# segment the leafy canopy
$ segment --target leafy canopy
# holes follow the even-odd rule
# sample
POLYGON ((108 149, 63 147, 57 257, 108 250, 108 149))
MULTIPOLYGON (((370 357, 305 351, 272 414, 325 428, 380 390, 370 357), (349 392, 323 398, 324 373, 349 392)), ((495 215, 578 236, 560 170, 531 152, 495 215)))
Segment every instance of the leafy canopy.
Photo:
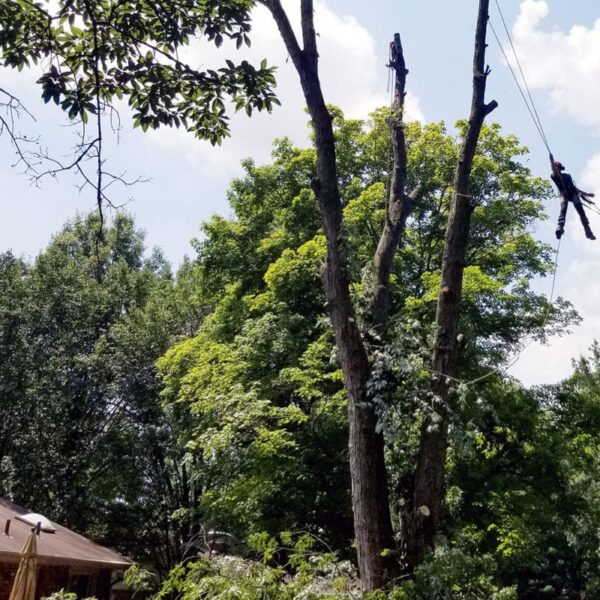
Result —
POLYGON ((196 66, 203 60, 185 62, 183 49, 189 48, 202 53, 202 47, 193 42, 197 37, 219 47, 230 39, 237 48, 250 44, 250 11, 254 2, 249 0, 63 0, 50 4, 33 0, 8 0, 0 4, 0 61, 4 66, 20 69, 41 64, 44 73, 39 80, 45 102, 53 101, 63 109, 71 119, 78 118, 87 123, 88 115, 115 108, 119 100, 126 98, 132 110, 135 126, 155 129, 162 125, 184 127, 199 137, 218 144, 228 133, 226 102, 232 100, 236 110, 244 109, 250 115, 254 109, 269 110, 278 102, 274 94, 274 69, 263 60, 258 68, 243 60, 239 63, 226 59, 221 67, 209 68, 196 66))
MULTIPOLYGON (((314 150, 296 148, 288 139, 275 140, 272 163, 261 166, 245 161, 245 177, 233 182, 228 196, 235 215, 231 220, 216 216, 203 226, 204 239, 194 242, 198 255, 193 267, 199 298, 207 314, 196 336, 172 347, 159 362, 165 404, 189 412, 190 427, 183 442, 195 458, 196 478, 204 483, 199 513, 211 527, 224 528, 242 540, 261 530, 274 535, 282 529, 318 531, 343 552, 348 551, 352 536, 347 465, 345 395, 320 281, 325 248, 318 212, 310 186, 315 163, 314 150)), ((547 183, 532 176, 518 160, 526 151, 513 136, 503 136, 498 126, 484 127, 480 150, 475 163, 474 187, 478 201, 473 220, 473 241, 469 250, 463 329, 468 340, 463 377, 475 377, 506 360, 524 336, 537 334, 547 312, 546 332, 564 326, 573 313, 549 306, 545 298, 528 288, 531 278, 550 272, 551 250, 531 237, 529 226, 543 215, 542 202, 550 193, 547 183)), ((388 442, 392 483, 397 489, 395 502, 401 502, 401 480, 412 467, 419 424, 430 403, 426 385, 431 333, 450 192, 449 183, 460 142, 441 124, 407 124, 410 175, 425 184, 426 192, 408 224, 405 240, 394 264, 390 330, 381 333, 373 356, 374 374, 370 386, 388 442)), ((346 120, 339 110, 333 109, 353 294, 359 310, 363 301, 363 277, 376 246, 383 219, 390 139, 385 110, 378 111, 367 121, 346 120)))

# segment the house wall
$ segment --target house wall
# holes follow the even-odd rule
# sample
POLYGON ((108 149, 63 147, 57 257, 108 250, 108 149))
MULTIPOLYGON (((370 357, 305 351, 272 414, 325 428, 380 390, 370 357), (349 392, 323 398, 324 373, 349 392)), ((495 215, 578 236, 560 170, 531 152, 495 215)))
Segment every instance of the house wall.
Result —
POLYGON ((0 600, 8 600, 12 587, 17 568, 17 564, 4 564, 0 563, 0 600))
MULTIPOLYGON (((94 597, 100 600, 110 600, 111 574, 110 570, 104 569, 84 568, 77 566, 70 567, 66 566, 39 566, 36 588, 36 600, 48 596, 62 589, 75 592, 80 591, 82 598, 94 597)), ((12 587, 18 566, 16 563, 0 563, 0 600, 9 600, 12 587)))
POLYGON ((62 589, 69 590, 69 568, 60 566, 40 566, 38 569, 38 573, 36 585, 36 599, 49 596, 49 595, 62 589))

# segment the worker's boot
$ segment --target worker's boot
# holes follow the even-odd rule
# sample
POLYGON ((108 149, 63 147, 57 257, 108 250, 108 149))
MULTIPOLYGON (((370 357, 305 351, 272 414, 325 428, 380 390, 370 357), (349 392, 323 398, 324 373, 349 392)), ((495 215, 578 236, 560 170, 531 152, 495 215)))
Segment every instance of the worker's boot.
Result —
POLYGON ((596 238, 591 229, 588 223, 585 226, 584 224, 584 229, 586 237, 591 240, 596 240, 596 238))
POLYGON ((563 227, 559 225, 560 226, 557 226, 555 234, 556 234, 556 238, 560 240, 564 232, 564 231, 563 227))

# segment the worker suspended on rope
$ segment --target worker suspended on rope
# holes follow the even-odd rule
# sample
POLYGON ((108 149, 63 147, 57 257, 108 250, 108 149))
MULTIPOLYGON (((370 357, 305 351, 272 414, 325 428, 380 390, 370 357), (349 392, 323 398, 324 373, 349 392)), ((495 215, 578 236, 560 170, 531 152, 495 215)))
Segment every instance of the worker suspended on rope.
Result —
POLYGON ((596 238, 591 230, 588 219, 581 200, 592 204, 590 198, 594 197, 594 193, 589 193, 578 189, 575 184, 571 175, 564 172, 565 168, 559 161, 555 161, 551 153, 550 160, 552 168, 552 173, 551 178, 556 185, 561 195, 561 205, 556 232, 556 236, 559 240, 564 232, 565 220, 569 201, 572 202, 579 215, 587 238, 594 241, 596 238))

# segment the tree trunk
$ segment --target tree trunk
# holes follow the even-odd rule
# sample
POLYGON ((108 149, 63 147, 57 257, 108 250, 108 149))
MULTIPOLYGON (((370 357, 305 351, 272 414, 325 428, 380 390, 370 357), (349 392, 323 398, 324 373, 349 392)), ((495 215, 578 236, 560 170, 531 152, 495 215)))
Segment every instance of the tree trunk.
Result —
POLYGON ((480 0, 475 41, 473 68, 473 90, 470 117, 454 178, 454 190, 445 237, 442 267, 442 275, 436 315, 437 330, 433 356, 433 372, 431 387, 434 398, 433 413, 425 418, 422 429, 412 493, 404 519, 404 540, 407 564, 409 569, 418 564, 427 550, 432 546, 439 527, 444 490, 445 463, 454 380, 457 376, 460 349, 457 342, 463 275, 469 235, 470 219, 474 206, 469 191, 470 176, 479 136, 485 117, 497 107, 496 101, 485 104, 486 81, 490 71, 485 65, 485 55, 489 0, 480 0))
POLYGON ((312 0, 301 0, 303 49, 299 44, 279 0, 264 0, 275 20, 298 73, 314 130, 317 159, 317 175, 313 182, 313 188, 320 210, 327 247, 327 255, 323 278, 328 310, 335 335, 348 398, 349 428, 349 455, 352 490, 352 502, 359 569, 364 591, 382 587, 396 571, 396 563, 393 535, 389 505, 383 438, 376 428, 377 416, 367 397, 367 385, 371 372, 367 353, 356 318, 350 295, 344 239, 342 231, 342 207, 339 194, 332 118, 325 104, 318 74, 318 58, 314 25, 312 0))
MULTIPOLYGON (((393 550, 394 544, 389 507, 383 438, 376 430, 377 416, 367 396, 367 385, 371 372, 366 349, 356 319, 349 290, 344 241, 342 233, 342 209, 338 191, 334 142, 330 115, 322 101, 317 101, 314 111, 309 109, 314 126, 317 151, 317 179, 312 183, 320 209, 327 245, 327 256, 323 279, 329 313, 339 353, 348 399, 349 427, 349 454, 352 489, 352 502, 359 567, 364 590, 382 587, 391 573, 394 557, 386 558, 381 555, 383 550, 393 550)), ((302 86, 309 89, 307 102, 316 88, 316 81, 309 74, 302 86)))
POLYGON ((383 329, 387 323, 390 286, 390 276, 395 258, 405 227, 407 219, 423 193, 421 186, 417 186, 409 195, 404 191, 407 173, 407 153, 403 119, 407 70, 399 33, 394 35, 394 39, 390 45, 390 62, 388 66, 393 70, 395 79, 393 104, 389 121, 393 152, 393 162, 383 230, 371 266, 364 281, 365 291, 368 301, 368 306, 365 316, 366 325, 380 336, 384 333, 383 329))

